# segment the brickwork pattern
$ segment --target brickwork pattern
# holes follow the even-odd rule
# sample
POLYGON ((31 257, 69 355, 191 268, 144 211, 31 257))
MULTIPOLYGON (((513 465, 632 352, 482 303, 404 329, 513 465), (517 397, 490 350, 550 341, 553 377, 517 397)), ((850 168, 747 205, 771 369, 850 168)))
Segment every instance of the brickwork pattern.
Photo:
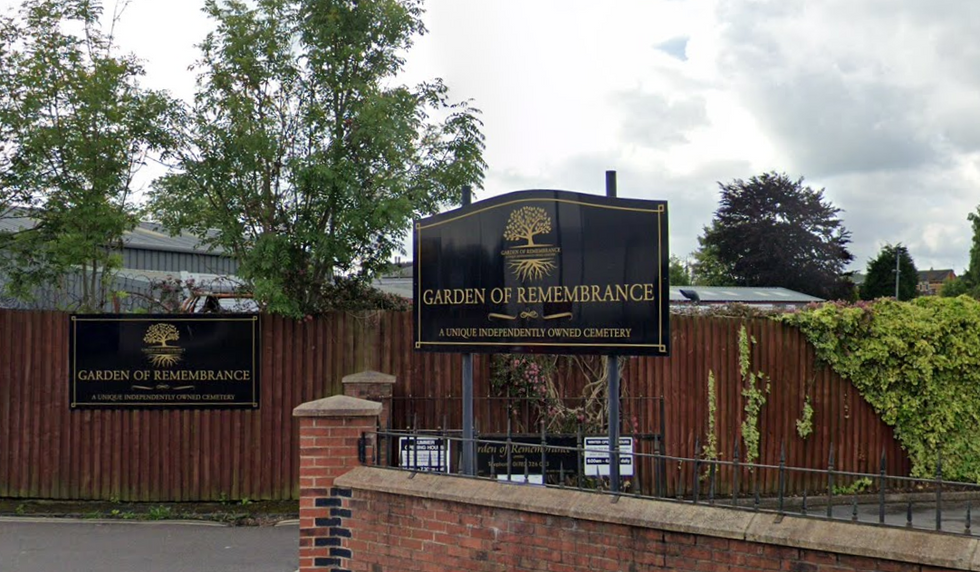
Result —
POLYGON ((383 406, 353 397, 336 396, 299 406, 293 413, 300 418, 300 572, 387 572, 526 571, 559 572, 668 570, 686 572, 747 572, 753 570, 795 572, 932 572, 944 569, 918 563, 978 570, 976 539, 881 529, 803 519, 757 522, 757 514, 551 489, 360 467, 370 463, 375 428, 383 406), (359 440, 367 435, 367 460, 359 457, 359 440), (834 537, 814 541, 815 527, 834 537))
POLYGON ((352 535, 340 544, 355 555, 348 568, 354 572, 418 571, 423 572, 456 572, 461 570, 495 572, 518 570, 525 571, 558 572, 671 570, 688 572, 746 572, 764 570, 795 572, 841 572, 864 571, 899 572, 934 572, 942 569, 904 563, 720 538, 478 506, 356 489, 350 498, 343 499, 342 505, 351 515, 346 524, 352 535))
MULTIPOLYGON (((299 562, 301 571, 326 570, 337 572, 348 570, 342 565, 351 559, 351 549, 343 546, 343 541, 352 535, 346 523, 351 513, 343 505, 343 501, 350 498, 352 490, 333 487, 334 479, 361 464, 359 457, 359 442, 363 434, 372 437, 377 421, 377 416, 359 416, 355 417, 300 417, 300 521, 299 562)), ((373 449, 373 438, 367 444, 368 460, 373 449)))

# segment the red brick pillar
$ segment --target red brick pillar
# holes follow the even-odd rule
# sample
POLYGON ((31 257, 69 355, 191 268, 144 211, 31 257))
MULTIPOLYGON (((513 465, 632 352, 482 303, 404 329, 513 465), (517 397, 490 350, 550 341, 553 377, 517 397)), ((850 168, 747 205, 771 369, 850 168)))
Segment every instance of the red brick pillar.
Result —
POLYGON ((351 496, 351 490, 332 487, 334 480, 355 467, 370 462, 374 453, 375 433, 382 407, 379 403, 351 397, 338 395, 302 404, 294 409, 294 416, 299 418, 300 456, 300 537, 299 552, 300 572, 308 572, 345 569, 351 555, 350 550, 343 547, 345 539, 350 537, 350 530, 344 524, 350 513, 343 506, 343 499, 351 496), (364 463, 359 457, 361 436, 367 437, 362 450, 366 454, 364 463))
POLYGON ((382 409, 379 419, 380 427, 387 429, 392 404, 393 386, 396 380, 396 376, 369 370, 345 376, 342 380, 344 395, 382 403, 382 409))

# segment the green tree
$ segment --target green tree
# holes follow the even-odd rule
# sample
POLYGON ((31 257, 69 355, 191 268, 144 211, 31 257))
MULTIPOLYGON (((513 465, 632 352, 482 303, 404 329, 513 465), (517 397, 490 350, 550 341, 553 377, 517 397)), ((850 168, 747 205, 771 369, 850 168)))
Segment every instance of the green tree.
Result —
POLYGON ((699 264, 707 265, 709 272, 695 271, 696 279, 704 274, 714 281, 729 278, 738 286, 772 286, 783 287, 819 297, 835 299, 846 296, 847 285, 843 273, 845 266, 854 258, 847 248, 851 236, 838 217, 840 210, 824 199, 823 190, 815 190, 803 185, 803 179, 791 180, 786 175, 773 172, 755 176, 746 181, 736 179, 726 184, 718 183, 721 190, 720 205, 711 224, 700 238, 701 250, 695 256, 699 264))
POLYGON ((878 298, 895 296, 896 276, 896 256, 898 256, 899 280, 898 279, 899 300, 906 301, 917 296, 918 273, 913 260, 907 248, 901 244, 883 246, 876 257, 869 261, 865 280, 860 288, 860 296, 862 300, 872 300, 878 298))
POLYGON ((438 80, 411 88, 394 83, 414 36, 425 32, 418 0, 264 0, 254 3, 235 0, 206 0, 204 11, 218 24, 201 45, 197 94, 187 124, 186 150, 178 162, 178 172, 154 182, 150 208, 171 230, 188 229, 239 257, 240 272, 271 311, 291 315, 311 314, 330 307, 329 288, 336 278, 365 279, 386 266, 393 252, 398 251, 412 219, 459 200, 461 185, 480 185, 485 167, 478 112, 467 103, 450 103, 446 86, 438 80))
POLYGON ((687 286, 692 284, 690 274, 684 262, 677 257, 672 255, 669 260, 669 280, 671 286, 687 286))
POLYGON ((963 277, 957 277, 945 280, 942 288, 940 292, 940 297, 957 297, 961 295, 972 295, 971 289, 963 277))
POLYGON ((152 151, 165 151, 174 141, 167 124, 176 106, 166 94, 142 89, 137 80, 144 72, 133 55, 117 55, 111 40, 100 28, 101 5, 95 0, 25 0, 16 16, 0 18, 0 215, 20 221, 15 231, 0 232, 0 274, 4 274, 7 292, 26 299, 38 285, 64 284, 68 277, 78 282, 76 309, 101 310, 107 298, 112 269, 118 265, 122 235, 136 224, 131 194, 134 175, 152 151))
POLYGON ((736 278, 732 274, 732 268, 720 260, 717 246, 706 244, 705 239, 713 230, 716 225, 713 221, 712 226, 704 228, 704 234, 698 237, 700 248, 691 254, 693 261, 691 265, 691 277, 693 285, 704 286, 737 286, 736 278))
POLYGON ((963 277, 968 285, 972 289, 977 290, 980 285, 980 206, 977 206, 975 212, 968 213, 967 217, 971 224, 973 235, 971 244, 969 265, 965 272, 963 277))
POLYGON ((974 212, 969 213, 967 217, 971 224, 973 235, 971 244, 969 265, 962 275, 946 282, 941 291, 941 295, 945 297, 954 297, 966 294, 980 299, 980 205, 974 212))

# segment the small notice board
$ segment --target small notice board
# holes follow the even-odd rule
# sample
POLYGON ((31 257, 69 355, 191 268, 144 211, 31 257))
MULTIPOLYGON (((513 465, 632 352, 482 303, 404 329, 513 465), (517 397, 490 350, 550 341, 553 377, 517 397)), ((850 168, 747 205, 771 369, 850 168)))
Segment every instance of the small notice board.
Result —
MULTIPOLYGON (((610 468, 609 437, 585 437, 583 442, 584 470, 586 476, 609 476, 610 468)), ((619 442, 619 464, 621 476, 634 476, 633 450, 633 437, 620 437, 619 442)))
POLYGON ((400 437, 399 442, 399 464, 400 468, 429 472, 443 472, 448 473, 450 469, 450 440, 440 437, 400 437))

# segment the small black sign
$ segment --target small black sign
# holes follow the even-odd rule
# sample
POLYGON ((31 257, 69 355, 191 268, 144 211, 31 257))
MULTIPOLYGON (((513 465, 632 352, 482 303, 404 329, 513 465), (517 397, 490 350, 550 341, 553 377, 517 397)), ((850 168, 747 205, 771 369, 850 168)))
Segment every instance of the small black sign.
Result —
POLYGON ((666 202, 615 198, 560 191, 535 190, 510 193, 417 221, 414 232, 414 296, 415 346, 417 350, 445 352, 669 355, 669 252, 666 202))
POLYGON ((148 407, 185 408, 259 408, 259 316, 222 314, 196 316, 174 315, 72 315, 70 319, 69 353, 70 387, 70 408, 148 407))
MULTIPOLYGON (((507 435, 481 435, 477 447, 477 475, 488 476, 492 474, 501 475, 522 475, 526 473, 530 475, 541 475, 541 455, 542 449, 540 435, 519 435, 511 437, 510 452, 510 464, 508 472, 507 435)), ((567 477, 574 477, 578 471, 577 438, 573 435, 546 435, 545 452, 546 474, 556 480, 562 474, 567 477)))

